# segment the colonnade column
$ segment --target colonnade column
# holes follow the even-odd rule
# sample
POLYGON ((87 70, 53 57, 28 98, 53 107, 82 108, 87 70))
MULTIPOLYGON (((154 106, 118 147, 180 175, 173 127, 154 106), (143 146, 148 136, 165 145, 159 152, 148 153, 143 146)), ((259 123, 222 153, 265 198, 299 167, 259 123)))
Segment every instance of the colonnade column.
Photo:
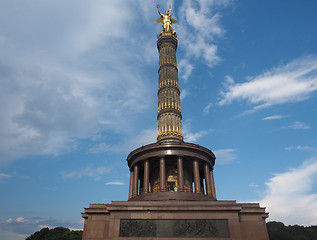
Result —
POLYGON ((137 164, 134 165, 134 169, 133 178, 134 178, 133 183, 133 197, 138 195, 138 182, 139 172, 139 168, 137 164))
POLYGON ((160 191, 162 191, 162 193, 165 189, 165 159, 166 158, 162 157, 160 159, 160 191))
POLYGON ((184 190, 184 179, 183 160, 181 156, 180 155, 177 159, 177 163, 178 177, 178 183, 179 187, 178 191, 179 191, 183 192, 184 190))
POLYGON ((129 194, 128 199, 130 199, 132 197, 133 193, 133 183, 134 179, 133 176, 133 169, 130 169, 130 175, 129 190, 129 194))
POLYGON ((205 163, 204 166, 205 183, 206 187, 206 195, 212 195, 211 184, 210 175, 210 171, 209 164, 205 163))
POLYGON ((149 183, 150 167, 149 160, 145 160, 144 165, 144 171, 143 186, 143 191, 144 193, 148 193, 149 191, 149 183))
POLYGON ((210 179, 211 183, 212 195, 215 199, 217 198, 216 195, 215 186, 213 172, 213 168, 211 168, 210 173, 210 179))
POLYGON ((194 160, 193 163, 193 171, 194 179, 195 193, 201 193, 200 178, 199 171, 199 167, 198 160, 194 160))

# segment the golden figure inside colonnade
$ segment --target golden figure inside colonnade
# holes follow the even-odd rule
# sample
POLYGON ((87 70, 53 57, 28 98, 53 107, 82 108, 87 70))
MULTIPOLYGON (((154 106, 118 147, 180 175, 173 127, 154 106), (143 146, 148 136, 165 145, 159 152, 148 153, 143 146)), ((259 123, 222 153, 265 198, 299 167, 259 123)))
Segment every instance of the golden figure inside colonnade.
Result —
POLYGON ((172 34, 174 34, 176 33, 172 27, 172 23, 177 23, 177 20, 173 19, 171 15, 172 15, 171 12, 172 12, 171 5, 169 5, 169 7, 170 9, 165 11, 165 14, 162 14, 160 11, 160 7, 161 6, 157 5, 158 13, 159 13, 161 17, 154 22, 157 23, 162 23, 163 30, 161 31, 164 32, 172 32, 172 34))

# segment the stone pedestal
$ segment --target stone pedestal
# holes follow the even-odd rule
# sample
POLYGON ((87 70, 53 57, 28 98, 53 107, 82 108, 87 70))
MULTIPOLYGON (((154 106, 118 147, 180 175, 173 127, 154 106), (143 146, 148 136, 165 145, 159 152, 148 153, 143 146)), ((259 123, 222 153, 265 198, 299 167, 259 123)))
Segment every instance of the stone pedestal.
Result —
POLYGON ((262 208, 256 203, 237 203, 233 201, 192 201, 164 200, 166 201, 115 201, 110 204, 91 204, 81 216, 85 219, 84 228, 83 240, 112 240, 116 239, 124 240, 128 240, 145 239, 143 240, 158 239, 171 240, 184 239, 239 240, 269 240, 265 220, 268 216, 264 208, 262 208))

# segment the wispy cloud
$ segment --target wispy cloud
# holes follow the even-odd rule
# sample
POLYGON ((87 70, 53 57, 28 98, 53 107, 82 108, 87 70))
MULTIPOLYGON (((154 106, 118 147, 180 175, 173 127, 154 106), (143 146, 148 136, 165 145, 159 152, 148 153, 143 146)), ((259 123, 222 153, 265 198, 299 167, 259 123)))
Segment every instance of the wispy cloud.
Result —
POLYGON ((0 173, 0 183, 4 180, 11 178, 12 176, 8 174, 2 173, 0 173))
POLYGON ((311 127, 305 123, 296 121, 297 122, 295 122, 285 128, 288 128, 296 130, 307 130, 311 129, 311 127))
POLYGON ((102 167, 95 168, 89 167, 86 168, 78 171, 65 171, 61 172, 61 175, 65 178, 76 178, 87 177, 91 177, 97 180, 101 179, 104 174, 110 172, 112 168, 102 167))
POLYGON ((253 184, 249 184, 249 187, 254 188, 258 188, 260 186, 257 184, 251 183, 253 184))
POLYGON ((211 103, 209 103, 205 108, 204 106, 203 112, 205 113, 209 113, 210 108, 214 105, 211 103))
POLYGON ((192 133, 194 132, 190 132, 186 130, 184 130, 184 140, 187 142, 197 142, 199 138, 201 138, 203 136, 208 134, 208 131, 203 130, 198 132, 192 133))
POLYGON ((286 117, 287 116, 279 115, 273 115, 271 116, 270 116, 262 118, 262 120, 276 120, 281 119, 286 117))
POLYGON ((218 55, 218 47, 215 43, 214 39, 222 37, 225 31, 220 23, 221 15, 220 10, 228 6, 231 1, 211 1, 189 0, 184 0, 181 5, 178 12, 179 22, 180 23, 177 27, 179 34, 181 46, 184 48, 185 54, 184 58, 180 62, 180 76, 186 83, 195 67, 192 63, 192 59, 202 59, 202 61, 210 67, 212 67, 220 62, 221 58, 218 55))
POLYGON ((119 145, 115 146, 114 145, 113 151, 118 152, 123 152, 121 151, 128 152, 138 147, 149 144, 150 143, 156 142, 157 132, 157 127, 156 129, 152 128, 154 129, 145 129, 143 130, 138 134, 132 138, 131 138, 119 145))
POLYGON ((181 102, 183 99, 189 95, 190 95, 190 92, 186 89, 182 89, 180 94, 180 98, 181 102))
POLYGON ((157 133, 157 129, 145 129, 141 131, 137 135, 132 138, 129 138, 124 141, 117 144, 107 144, 102 142, 100 143, 96 143, 91 147, 88 150, 89 153, 97 154, 100 153, 110 152, 114 153, 123 152, 127 153, 133 149, 140 146, 155 142, 156 141, 157 133))
POLYGON ((247 82, 239 83, 231 82, 221 93, 221 98, 218 103, 221 105, 229 104, 233 101, 240 101, 244 100, 254 105, 253 111, 254 110, 279 104, 302 101, 309 98, 317 89, 317 56, 307 56, 295 60, 285 65, 283 65, 267 71, 263 74, 253 77, 249 77, 247 82))
POLYGON ((308 151, 317 151, 317 148, 315 147, 309 146, 305 146, 300 145, 296 146, 291 146, 285 147, 285 150, 289 151, 293 150, 308 151))
POLYGON ((110 182, 104 183, 107 185, 124 185, 124 182, 116 181, 112 181, 114 182, 110 182))
POLYGON ((206 135, 211 131, 212 131, 211 129, 207 130, 203 130, 196 132, 192 132, 190 126, 191 122, 192 121, 188 120, 183 123, 183 129, 184 141, 189 142, 197 142, 199 139, 200 138, 206 135))
POLYGON ((186 84, 188 81, 188 79, 194 69, 194 67, 192 63, 191 63, 186 59, 182 59, 178 65, 179 73, 180 76, 184 81, 186 84))
POLYGON ((280 221, 286 224, 317 225, 317 194, 311 191, 316 186, 317 174, 317 159, 313 158, 297 168, 293 168, 283 173, 274 174, 274 175, 266 184, 266 193, 264 198, 258 202, 267 207, 267 211, 270 212, 270 216, 269 220, 273 220, 280 221))
POLYGON ((212 151, 215 153, 216 157, 217 164, 228 164, 235 160, 236 158, 236 149, 220 149, 212 151))
POLYGON ((87 151, 90 153, 94 153, 94 154, 98 153, 107 152, 110 150, 111 150, 112 147, 111 146, 106 144, 102 142, 103 143, 99 143, 92 147, 87 151))

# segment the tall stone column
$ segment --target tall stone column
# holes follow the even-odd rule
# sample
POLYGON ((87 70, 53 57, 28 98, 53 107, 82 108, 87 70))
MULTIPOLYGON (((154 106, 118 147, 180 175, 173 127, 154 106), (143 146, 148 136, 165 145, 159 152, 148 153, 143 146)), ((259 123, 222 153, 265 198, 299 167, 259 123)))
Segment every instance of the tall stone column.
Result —
POLYGON ((165 183, 166 179, 165 168, 165 159, 166 158, 162 157, 160 159, 160 191, 163 191, 161 192, 165 191, 165 183))
POLYGON ((177 161, 178 177, 178 183, 179 187, 178 191, 179 191, 183 192, 184 190, 184 175, 183 164, 183 160, 181 156, 178 156, 177 161))
POLYGON ((134 171, 133 178, 134 176, 133 187, 133 196, 137 196, 138 194, 138 187, 139 171, 139 167, 136 163, 134 166, 134 171))
POLYGON ((133 195, 133 180, 134 182, 133 173, 133 169, 130 169, 130 175, 129 190, 129 198, 128 196, 129 200, 133 195))
POLYGON ((199 170, 199 164, 197 160, 194 160, 193 163, 193 170, 194 180, 195 192, 197 193, 201 193, 200 177, 199 170))
POLYGON ((212 196, 216 199, 217 199, 216 194, 215 186, 213 172, 213 168, 211 168, 210 173, 211 186, 212 190, 212 196))
POLYGON ((149 159, 145 160, 144 165, 144 172, 143 187, 143 191, 144 193, 148 193, 149 191, 149 183, 150 167, 149 160, 147 160, 149 159))
POLYGON ((159 76, 158 101, 158 113, 157 117, 158 121, 158 131, 157 140, 158 142, 181 141, 183 140, 182 125, 182 119, 180 101, 180 95, 178 79, 178 72, 176 56, 177 43, 177 39, 176 35, 169 32, 161 33, 157 39, 157 46, 159 53, 159 68, 158 72, 159 76))
POLYGON ((212 195, 211 187, 210 172, 209 164, 205 163, 204 166, 205 183, 206 187, 206 194, 208 195, 212 195))

